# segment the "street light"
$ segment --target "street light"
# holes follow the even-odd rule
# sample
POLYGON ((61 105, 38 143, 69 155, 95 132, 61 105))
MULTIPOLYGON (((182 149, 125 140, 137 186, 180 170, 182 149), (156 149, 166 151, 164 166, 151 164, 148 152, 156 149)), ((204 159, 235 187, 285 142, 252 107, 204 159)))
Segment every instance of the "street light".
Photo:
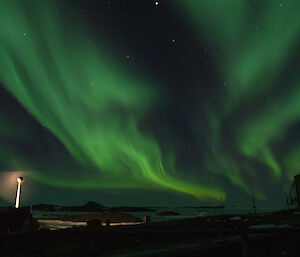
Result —
POLYGON ((19 208, 20 204, 20 198, 21 188, 21 184, 23 180, 23 177, 18 177, 17 180, 17 191, 16 195, 15 208, 19 208))

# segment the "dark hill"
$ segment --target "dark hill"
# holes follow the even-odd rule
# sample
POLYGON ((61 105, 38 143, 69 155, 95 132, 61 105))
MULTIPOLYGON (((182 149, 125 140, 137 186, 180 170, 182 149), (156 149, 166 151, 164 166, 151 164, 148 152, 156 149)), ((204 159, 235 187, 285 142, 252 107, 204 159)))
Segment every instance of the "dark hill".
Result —
POLYGON ((56 210, 56 206, 51 204, 34 204, 36 205, 32 205, 32 209, 34 210, 45 211, 54 211, 56 210))
POLYGON ((91 201, 90 201, 85 204, 80 206, 58 206, 50 204, 36 204, 32 206, 33 211, 34 210, 45 211, 65 211, 84 212, 95 212, 102 211, 107 208, 95 202, 91 201))
POLYGON ((95 202, 91 201, 90 201, 85 204, 81 206, 64 206, 60 208, 60 211, 68 211, 85 212, 95 212, 102 211, 107 208, 95 202))

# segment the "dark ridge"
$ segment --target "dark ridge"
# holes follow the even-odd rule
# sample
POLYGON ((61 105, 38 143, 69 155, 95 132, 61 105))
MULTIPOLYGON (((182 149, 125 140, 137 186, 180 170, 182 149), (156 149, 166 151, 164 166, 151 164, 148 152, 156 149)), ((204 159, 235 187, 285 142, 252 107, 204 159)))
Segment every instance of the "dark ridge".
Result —
POLYGON ((66 206, 60 207, 59 211, 88 211, 86 212, 92 211, 90 212, 102 211, 107 208, 104 207, 104 206, 92 201, 90 201, 85 204, 81 206, 66 206))
POLYGON ((93 212, 102 211, 107 208, 104 207, 104 206, 92 201, 90 201, 85 204, 80 206, 60 206, 49 204, 38 204, 32 205, 32 209, 34 210, 47 211, 78 211, 78 212, 82 211, 89 212, 89 211, 93 212))
POLYGON ((32 205, 32 210, 47 211, 56 211, 56 206, 51 204, 34 204, 36 205, 32 205))

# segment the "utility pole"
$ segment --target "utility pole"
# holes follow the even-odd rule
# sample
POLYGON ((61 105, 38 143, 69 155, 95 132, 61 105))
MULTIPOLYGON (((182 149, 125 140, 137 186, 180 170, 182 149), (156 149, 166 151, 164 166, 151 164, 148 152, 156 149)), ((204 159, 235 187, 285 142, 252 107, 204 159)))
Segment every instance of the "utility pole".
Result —
POLYGON ((289 210, 290 209, 289 202, 288 194, 289 193, 285 192, 286 199, 287 209, 289 210))
POLYGON ((255 202, 255 198, 253 195, 252 200, 253 208, 254 216, 256 216, 256 207, 255 202))

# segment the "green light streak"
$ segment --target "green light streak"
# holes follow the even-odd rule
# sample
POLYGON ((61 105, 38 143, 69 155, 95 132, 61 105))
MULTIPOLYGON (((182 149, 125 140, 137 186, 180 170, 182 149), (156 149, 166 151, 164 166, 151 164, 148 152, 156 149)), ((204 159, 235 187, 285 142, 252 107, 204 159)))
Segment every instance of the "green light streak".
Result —
POLYGON ((300 26, 299 17, 296 12, 300 6, 299 1, 294 0, 284 3, 279 0, 264 3, 258 2, 250 2, 243 0, 237 1, 233 0, 225 1, 206 0, 202 1, 196 1, 192 0, 182 1, 177 0, 177 4, 184 8, 187 13, 186 17, 190 20, 198 33, 205 32, 208 43, 216 46, 214 55, 219 66, 220 75, 224 81, 226 81, 228 86, 224 90, 231 102, 225 100, 223 104, 225 108, 231 110, 244 100, 250 97, 254 90, 257 94, 267 92, 276 79, 278 74, 292 53, 297 50, 297 40, 300 33, 300 26))
MULTIPOLYGON (((253 165, 245 171, 244 163, 240 159, 245 158, 250 162, 254 163, 258 162, 263 164, 268 172, 271 180, 279 182, 283 176, 289 177, 299 171, 298 156, 297 152, 275 154, 273 149, 287 139, 289 128, 300 121, 300 104, 299 77, 294 69, 289 75, 283 75, 294 55, 298 52, 297 47, 299 42, 300 28, 300 18, 297 12, 300 6, 300 2, 296 0, 284 2, 278 0, 272 1, 219 1, 211 0, 195 1, 191 0, 183 1, 175 1, 177 7, 183 9, 183 15, 188 20, 201 40, 202 46, 205 43, 210 46, 208 50, 213 57, 218 69, 220 84, 226 82, 220 90, 219 99, 219 105, 213 109, 205 105, 209 117, 214 116, 208 119, 209 129, 210 136, 205 140, 218 146, 212 148, 207 155, 205 167, 211 172, 215 172, 226 177, 234 184, 239 186, 248 193, 264 199, 263 188, 258 188, 257 183, 249 181, 248 174, 259 179, 260 175, 253 165), (225 135, 222 131, 231 117, 236 117, 230 131, 234 135, 229 146, 224 147, 225 135), (245 110, 242 117, 238 110, 249 104, 249 110, 245 110), (285 82, 278 87, 278 80, 285 82), (288 80, 282 80, 282 76, 288 76, 288 80), (294 79, 298 82, 290 82, 294 79), (283 165, 281 159, 285 160, 283 165)), ((198 124, 196 131, 203 133, 198 124)))
MULTIPOLYGON (((201 199, 220 199, 225 197, 223 192, 207 185, 203 187, 197 183, 177 178, 170 173, 166 173, 160 148, 154 137, 142 133, 139 128, 140 123, 154 104, 153 99, 159 100, 157 93, 151 88, 151 79, 147 78, 140 70, 133 74, 115 63, 115 58, 105 45, 90 45, 88 33, 84 33, 74 25, 70 26, 66 20, 56 15, 54 2, 32 1, 30 5, 22 4, 18 1, 1 1, 0 6, 0 78, 2 83, 29 112, 61 141, 71 154, 86 170, 85 174, 65 172, 58 170, 53 170, 48 174, 36 168, 33 163, 30 170, 33 178, 41 182, 57 186, 81 188, 147 188, 168 189, 191 195, 201 199)), ((22 164, 16 160, 22 170, 22 164)))

